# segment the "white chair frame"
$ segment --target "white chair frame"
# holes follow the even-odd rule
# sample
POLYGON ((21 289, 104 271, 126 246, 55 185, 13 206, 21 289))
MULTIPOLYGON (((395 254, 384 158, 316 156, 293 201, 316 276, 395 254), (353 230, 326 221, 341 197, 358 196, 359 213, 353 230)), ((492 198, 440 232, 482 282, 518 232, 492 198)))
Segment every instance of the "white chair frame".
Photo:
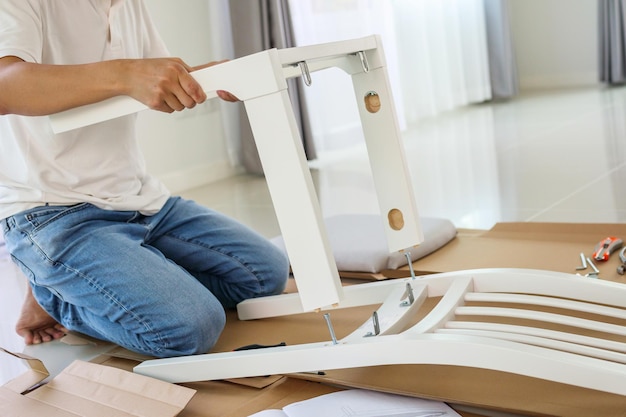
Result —
MULTIPOLYGON (((385 228, 390 251, 404 250, 422 242, 423 238, 390 88, 380 39, 377 35, 363 38, 320 45, 278 50, 271 49, 192 73, 210 98, 217 97, 216 90, 225 90, 234 94, 244 103, 296 282, 301 296, 300 300, 305 310, 311 310, 340 302, 342 290, 335 261, 329 246, 325 228, 288 93, 286 79, 302 75, 308 83, 311 72, 333 67, 339 68, 350 74, 356 95, 381 213, 388 218, 385 228), (380 101, 380 109, 375 112, 368 111, 364 102, 374 94, 380 101)), ((51 116, 52 129, 58 133, 144 110, 146 106, 128 97, 117 97, 101 103, 77 108, 51 116)))
MULTIPOLYGON (((172 382, 184 382, 393 364, 442 364, 498 370, 626 396, 626 286, 562 273, 513 269, 490 269, 456 272, 342 287, 328 241, 287 91, 286 79, 302 75, 308 83, 311 72, 337 66, 352 76, 381 212, 386 215, 385 228, 390 251, 403 251, 420 243, 423 239, 391 95, 379 36, 373 36, 354 40, 258 53, 194 73, 209 96, 216 97, 215 90, 230 90, 245 104, 297 285, 299 293, 248 300, 238 306, 239 318, 244 320, 380 303, 374 318, 343 339, 326 342, 146 361, 134 368, 135 372, 172 382), (434 309, 415 325, 407 325, 427 297, 442 297, 434 309), (368 109, 365 102, 373 94, 380 100, 380 111, 368 109), (533 326, 515 324, 516 319, 532 320, 533 326), (546 307, 558 309, 559 313, 541 311, 546 307), (511 323, 502 323, 503 318, 511 319, 511 323), (580 318, 587 313, 594 318, 580 318)), ((142 104, 123 97, 51 116, 54 130, 60 132, 145 109, 142 104)))

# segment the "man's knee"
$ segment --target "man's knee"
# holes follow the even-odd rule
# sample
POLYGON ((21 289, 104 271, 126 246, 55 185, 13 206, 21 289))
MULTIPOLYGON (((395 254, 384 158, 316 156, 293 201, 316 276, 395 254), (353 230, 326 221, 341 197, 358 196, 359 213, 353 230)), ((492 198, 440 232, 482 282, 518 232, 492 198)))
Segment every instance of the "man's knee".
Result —
POLYGON ((158 357, 169 357, 202 354, 207 353, 215 345, 225 326, 226 320, 224 309, 217 308, 206 315, 182 316, 177 320, 173 321, 174 325, 167 329, 161 331, 161 337, 157 340, 153 340, 147 343, 149 349, 153 351, 151 354, 158 357))
POLYGON ((274 295, 282 293, 286 286, 287 280, 289 276, 289 261, 287 256, 281 251, 277 251, 271 264, 272 272, 268 274, 268 277, 264 282, 265 295, 274 295))

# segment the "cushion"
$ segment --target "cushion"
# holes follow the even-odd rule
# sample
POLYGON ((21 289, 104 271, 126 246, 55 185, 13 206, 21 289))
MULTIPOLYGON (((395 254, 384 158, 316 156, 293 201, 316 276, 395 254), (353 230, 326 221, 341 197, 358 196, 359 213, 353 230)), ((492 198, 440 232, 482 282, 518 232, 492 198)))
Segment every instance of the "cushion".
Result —
MULTIPOLYGON (((339 271, 378 273, 386 269, 395 269, 408 264, 407 259, 404 253, 398 252, 389 253, 383 222, 380 215, 368 214, 345 214, 328 217, 324 220, 330 245, 339 271)), ((413 262, 433 252, 443 246, 456 236, 457 231, 454 225, 448 219, 422 217, 420 220, 424 236, 424 242, 417 247, 409 249, 410 257, 413 262)), ((270 240, 285 251, 284 241, 280 235, 270 240)))

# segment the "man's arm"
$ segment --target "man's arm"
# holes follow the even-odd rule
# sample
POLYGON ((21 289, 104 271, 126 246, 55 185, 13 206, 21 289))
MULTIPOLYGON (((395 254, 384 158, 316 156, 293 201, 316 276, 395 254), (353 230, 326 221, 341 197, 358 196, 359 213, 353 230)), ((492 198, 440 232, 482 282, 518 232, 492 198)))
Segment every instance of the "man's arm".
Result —
POLYGON ((127 95, 143 103, 152 109, 170 113, 192 107, 206 100, 206 95, 190 73, 193 69, 177 58, 171 58, 128 60, 116 60, 80 65, 48 65, 28 63, 16 57, 9 57, 0 58, 0 114, 14 114, 36 116, 48 115, 72 108, 101 101, 118 95, 127 95))

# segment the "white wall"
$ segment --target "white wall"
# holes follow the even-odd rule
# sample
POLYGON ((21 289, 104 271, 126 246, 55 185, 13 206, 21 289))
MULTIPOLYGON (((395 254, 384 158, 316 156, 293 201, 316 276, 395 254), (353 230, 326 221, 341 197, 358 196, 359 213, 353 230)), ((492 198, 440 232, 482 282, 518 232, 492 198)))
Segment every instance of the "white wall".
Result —
POLYGON ((511 8, 511 21, 521 89, 554 88, 598 84, 598 60, 597 56, 598 26, 597 0, 509 0, 511 8))
MULTIPOLYGON (((140 114, 139 132, 149 171, 161 179, 175 193, 232 175, 240 171, 235 157, 236 151, 227 139, 236 134, 232 126, 234 104, 212 100, 193 109, 171 115, 146 110, 140 114), (224 106, 231 106, 231 111, 224 111, 224 106)), ((146 0, 147 5, 158 28, 172 55, 180 57, 192 66, 230 57, 228 37, 215 35, 220 32, 229 31, 229 27, 221 27, 224 23, 228 24, 228 20, 219 16, 226 3, 221 0, 187 0, 180 2, 168 0, 146 0)))

